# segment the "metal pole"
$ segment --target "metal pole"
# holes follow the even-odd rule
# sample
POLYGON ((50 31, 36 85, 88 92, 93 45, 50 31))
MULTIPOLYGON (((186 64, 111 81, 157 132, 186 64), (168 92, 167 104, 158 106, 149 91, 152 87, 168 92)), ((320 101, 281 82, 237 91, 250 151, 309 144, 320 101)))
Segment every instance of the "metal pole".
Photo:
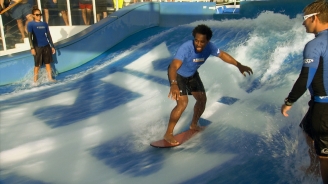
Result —
POLYGON ((67 0, 67 12, 68 16, 69 26, 72 26, 72 22, 71 11, 70 4, 70 0, 67 0))
POLYGON ((0 28, 1 34, 1 35, 3 46, 4 51, 6 51, 7 50, 6 45, 4 32, 4 28, 2 20, 2 15, 0 15, 0 22, 1 30, 0 28))
MULTIPOLYGON (((43 12, 42 11, 41 4, 40 0, 37 0, 37 4, 41 12, 42 14, 43 12)), ((41 21, 44 21, 42 15, 41 17, 41 21)))
POLYGON ((95 23, 97 23, 97 19, 96 14, 97 16, 96 11, 96 7, 95 0, 92 0, 93 8, 94 24, 95 23))

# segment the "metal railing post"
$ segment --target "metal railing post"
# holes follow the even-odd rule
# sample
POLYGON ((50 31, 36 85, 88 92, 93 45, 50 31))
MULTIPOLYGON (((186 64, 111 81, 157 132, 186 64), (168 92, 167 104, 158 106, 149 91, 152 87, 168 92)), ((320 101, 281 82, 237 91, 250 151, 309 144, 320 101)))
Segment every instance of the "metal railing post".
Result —
POLYGON ((67 0, 67 12, 68 16, 69 26, 72 26, 72 20, 71 13, 70 0, 67 0))
MULTIPOLYGON (((42 14, 45 12, 42 12, 41 4, 40 0, 37 0, 37 4, 42 14)), ((43 17, 44 16, 41 16, 41 19, 44 23, 43 17)))
POLYGON ((96 11, 96 7, 95 0, 92 0, 93 8, 94 22, 95 23, 97 23, 97 16, 96 18, 97 14, 96 11))
POLYGON ((4 31, 4 27, 2 19, 2 15, 0 15, 0 24, 1 28, 0 29, 2 41, 4 51, 6 51, 7 50, 6 45, 4 31))

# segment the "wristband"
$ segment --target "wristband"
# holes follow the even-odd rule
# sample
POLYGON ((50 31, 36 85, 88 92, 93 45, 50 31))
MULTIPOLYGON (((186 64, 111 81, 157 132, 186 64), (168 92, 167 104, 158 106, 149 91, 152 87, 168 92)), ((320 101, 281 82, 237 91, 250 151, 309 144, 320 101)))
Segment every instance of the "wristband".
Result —
POLYGON ((292 106, 293 104, 293 102, 290 102, 288 98, 287 97, 284 101, 285 105, 288 106, 292 106))
POLYGON ((171 80, 171 86, 173 84, 177 84, 177 81, 175 80, 171 80))

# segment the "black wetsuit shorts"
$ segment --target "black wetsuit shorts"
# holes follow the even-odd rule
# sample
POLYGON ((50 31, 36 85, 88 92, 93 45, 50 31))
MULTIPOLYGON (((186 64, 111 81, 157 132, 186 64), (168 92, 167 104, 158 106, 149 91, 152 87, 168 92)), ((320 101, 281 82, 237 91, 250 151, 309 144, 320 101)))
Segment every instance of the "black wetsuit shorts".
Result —
MULTIPOLYGON (((199 75, 198 71, 196 71, 196 72, 193 76, 189 77, 184 77, 178 74, 177 75, 177 81, 181 96, 184 95, 192 95, 191 92, 205 92, 205 89, 199 75)), ((170 83, 170 78, 169 81, 170 83)))
POLYGON ((324 156, 328 157, 328 103, 319 103, 313 102, 312 99, 309 103, 309 109, 302 121, 300 125, 300 126, 304 131, 308 135, 314 140, 314 144, 315 150, 317 155, 324 156))
POLYGON ((35 47, 35 49, 36 55, 34 56, 35 66, 35 67, 39 67, 43 64, 49 64, 53 61, 52 56, 52 50, 50 46, 48 44, 47 46, 41 47, 35 47))
POLYGON ((312 134, 314 138, 314 144, 317 155, 324 156, 328 157, 328 103, 314 103, 312 112, 312 116, 311 120, 312 124, 312 134))
POLYGON ((311 125, 312 127, 311 121, 313 108, 314 102, 315 101, 311 100, 308 102, 309 108, 306 114, 303 118, 299 126, 300 126, 307 135, 312 139, 314 139, 313 134, 312 136, 311 125))

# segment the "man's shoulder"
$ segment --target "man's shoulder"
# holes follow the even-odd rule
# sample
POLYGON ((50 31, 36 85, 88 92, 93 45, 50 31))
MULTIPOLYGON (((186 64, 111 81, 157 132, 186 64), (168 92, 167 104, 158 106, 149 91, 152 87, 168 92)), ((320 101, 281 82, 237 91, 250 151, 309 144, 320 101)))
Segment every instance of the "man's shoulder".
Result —
MULTIPOLYGON (((321 34, 318 36, 317 36, 311 40, 307 42, 307 43, 305 47, 305 49, 312 49, 323 48, 323 47, 320 47, 320 45, 324 44, 322 43, 326 44, 328 43, 328 42, 323 42, 322 41, 323 38, 326 41, 327 35, 321 34)), ((325 48, 326 48, 325 46, 324 49, 325 48)))
POLYGON ((182 44, 181 44, 180 48, 186 49, 194 47, 193 46, 193 44, 192 40, 189 40, 187 41, 182 44))
POLYGON ((192 45, 193 44, 192 40, 187 40, 189 41, 185 41, 182 45, 192 45))
POLYGON ((28 22, 27 26, 31 26, 35 25, 35 21, 34 20, 29 22, 28 22))

